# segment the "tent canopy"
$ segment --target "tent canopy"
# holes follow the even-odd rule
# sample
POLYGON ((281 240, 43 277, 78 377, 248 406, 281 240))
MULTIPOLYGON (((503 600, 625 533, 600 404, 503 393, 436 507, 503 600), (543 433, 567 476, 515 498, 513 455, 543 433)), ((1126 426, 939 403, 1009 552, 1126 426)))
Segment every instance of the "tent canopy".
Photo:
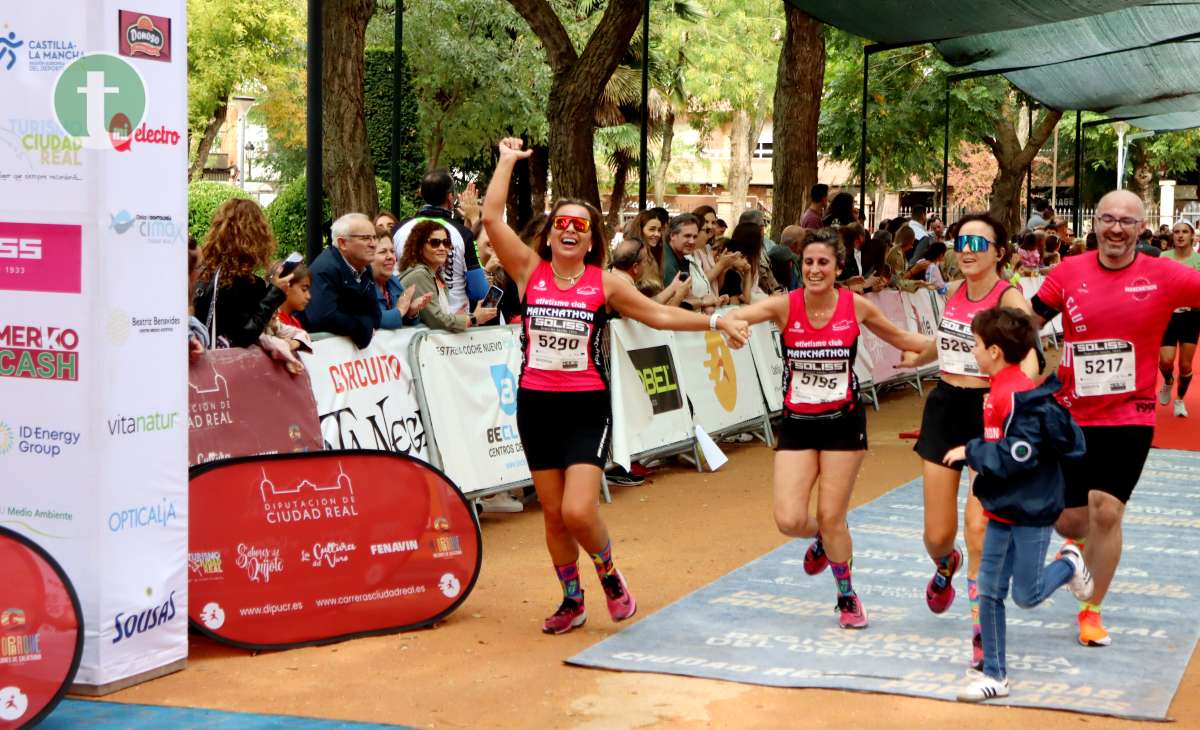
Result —
POLYGON ((1126 120, 1135 126, 1155 130, 1186 129, 1200 124, 1200 2, 1101 0, 1048 2, 976 0, 789 0, 792 4, 824 22, 884 44, 903 45, 932 41, 948 63, 967 70, 1001 72, 1018 88, 1047 107, 1064 110, 1087 110, 1126 120))

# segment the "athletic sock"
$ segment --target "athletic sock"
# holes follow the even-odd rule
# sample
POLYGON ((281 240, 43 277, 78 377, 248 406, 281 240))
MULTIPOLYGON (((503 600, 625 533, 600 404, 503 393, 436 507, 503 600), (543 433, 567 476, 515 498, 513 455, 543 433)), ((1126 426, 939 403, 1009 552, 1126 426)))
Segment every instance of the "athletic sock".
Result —
POLYGON ((1079 606, 1080 612, 1089 611, 1099 614, 1101 611, 1101 604, 1095 603, 1080 601, 1079 606))
POLYGON ((968 594, 972 624, 972 634, 973 638, 981 634, 980 611, 980 603, 976 580, 968 578, 967 582, 968 594))
POLYGON ((1174 381, 1174 363, 1167 365, 1160 363, 1160 372, 1163 376, 1166 385, 1171 385, 1174 381))
POLYGON ((556 573, 562 585, 564 597, 578 602, 583 602, 583 595, 577 563, 573 562, 568 564, 554 566, 556 573))
POLYGON ((851 575, 852 557, 848 561, 843 563, 830 560, 830 565, 836 584, 839 598, 854 595, 854 591, 852 585, 851 575))
POLYGON ((598 575, 602 579, 615 574, 615 568, 613 563, 611 539, 600 552, 590 554, 598 575))
POLYGON ((1179 400, 1183 400, 1185 397, 1193 377, 1193 374, 1183 375, 1181 374, 1178 381, 1177 390, 1179 400))
POLYGON ((936 566, 936 573, 934 577, 934 583, 938 590, 944 589, 948 583, 951 575, 950 569, 950 565, 954 552, 952 552, 934 561, 936 566))

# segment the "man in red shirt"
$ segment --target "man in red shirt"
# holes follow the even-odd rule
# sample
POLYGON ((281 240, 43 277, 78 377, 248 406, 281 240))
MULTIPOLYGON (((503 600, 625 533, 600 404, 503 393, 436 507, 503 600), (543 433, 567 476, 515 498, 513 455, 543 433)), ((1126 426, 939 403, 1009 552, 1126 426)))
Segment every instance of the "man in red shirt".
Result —
POLYGON ((1094 595, 1078 613, 1080 644, 1105 647, 1112 642, 1101 622, 1100 606, 1109 588, 1122 554, 1122 522, 1125 506, 1141 474, 1153 438, 1158 345, 1174 308, 1200 305, 1200 273, 1136 251, 1137 235, 1145 226, 1145 211, 1140 197, 1122 189, 1106 194, 1097 206, 1093 227, 1098 239, 1098 250, 1067 258, 1051 271, 1032 301, 1039 325, 1061 313, 1066 346, 1058 372, 1063 385, 1057 396, 1084 430, 1088 450, 1082 461, 1064 466, 1067 505, 1055 528, 1074 543, 1085 544, 1085 559, 1095 579, 1094 595))

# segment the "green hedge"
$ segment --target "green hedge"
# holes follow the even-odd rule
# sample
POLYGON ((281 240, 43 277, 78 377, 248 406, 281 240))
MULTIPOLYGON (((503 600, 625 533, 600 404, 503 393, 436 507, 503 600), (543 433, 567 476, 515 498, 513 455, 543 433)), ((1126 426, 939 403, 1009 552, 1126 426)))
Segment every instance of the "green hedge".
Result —
POLYGON ((225 183, 210 181, 197 181, 189 184, 188 191, 188 216, 189 234, 202 244, 208 231, 211 226, 213 215, 220 204, 231 198, 251 198, 252 196, 239 188, 225 183))
MULTIPOLYGON (((306 186, 305 177, 301 176, 286 185, 266 209, 267 218, 278 243, 278 256, 283 257, 294 250, 306 254, 306 186)), ((377 177, 376 182, 380 208, 390 205, 391 185, 384 179, 377 177)), ((324 200, 321 233, 323 241, 327 241, 332 217, 332 210, 328 198, 324 200)), ((396 212, 402 218, 411 216, 417 208, 409 201, 402 198, 402 210, 396 212)))
MULTIPOLYGON (((368 141, 376 175, 391 180, 393 78, 393 50, 388 48, 367 48, 365 54, 364 83, 364 107, 368 141)), ((401 88, 401 127, 404 143, 400 153, 400 170, 401 198, 416 204, 419 200, 420 181, 425 172, 425 161, 419 133, 418 102, 412 90, 408 66, 405 60, 401 88)), ((391 209, 390 194, 388 198, 382 198, 382 208, 391 209)))

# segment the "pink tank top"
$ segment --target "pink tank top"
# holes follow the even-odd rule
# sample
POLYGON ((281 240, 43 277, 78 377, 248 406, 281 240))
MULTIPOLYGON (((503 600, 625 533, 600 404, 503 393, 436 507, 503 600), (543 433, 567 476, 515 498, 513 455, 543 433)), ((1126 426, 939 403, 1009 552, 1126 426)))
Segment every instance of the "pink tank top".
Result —
POLYGON ((784 380, 784 405, 789 412, 800 415, 818 415, 857 407, 858 382, 853 369, 860 329, 855 310, 853 291, 839 287, 838 300, 833 315, 823 328, 814 329, 808 320, 803 289, 794 290, 789 295, 789 312, 787 325, 781 335, 785 359, 784 380))
POLYGON ((968 283, 964 282, 947 300, 936 335, 940 372, 950 374, 965 375, 987 379, 987 375, 980 370, 972 352, 975 344, 971 323, 978 312, 998 306, 1004 294, 1011 285, 1001 279, 980 301, 971 301, 967 294, 968 283))
POLYGON ((563 392, 607 390, 607 373, 603 357, 601 335, 607 320, 607 313, 601 268, 589 265, 580 279, 570 289, 562 290, 556 284, 551 264, 543 260, 536 267, 527 284, 523 302, 522 333, 523 360, 520 387, 532 390, 563 392))

